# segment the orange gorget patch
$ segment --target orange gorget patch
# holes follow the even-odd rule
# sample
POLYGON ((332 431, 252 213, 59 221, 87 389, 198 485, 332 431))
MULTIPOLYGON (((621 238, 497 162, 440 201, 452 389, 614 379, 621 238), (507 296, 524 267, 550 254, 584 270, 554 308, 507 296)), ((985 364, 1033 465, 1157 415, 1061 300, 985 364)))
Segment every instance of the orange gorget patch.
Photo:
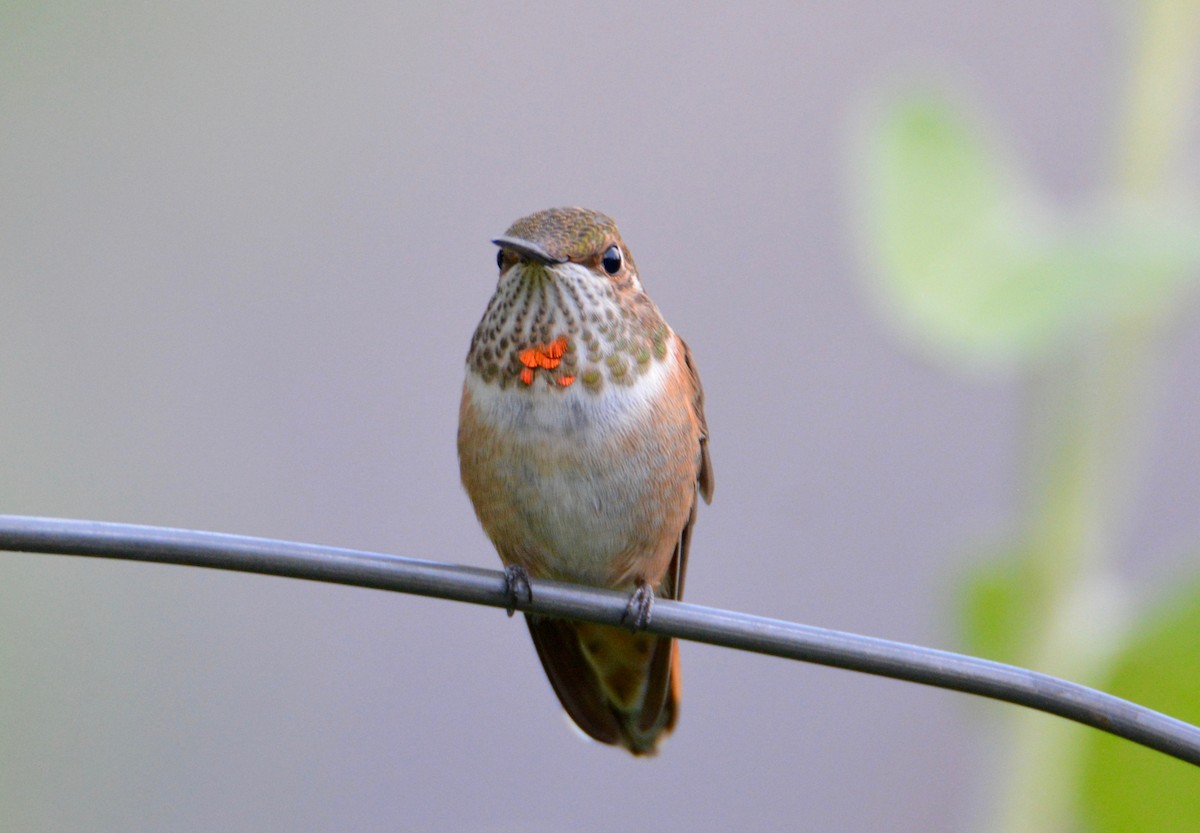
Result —
MULTIPOLYGON (((558 368, 568 345, 568 340, 566 336, 561 336, 548 344, 536 345, 521 351, 517 357, 523 366, 519 376, 522 383, 528 385, 532 384, 535 370, 539 368, 552 371, 558 368)), ((565 375, 557 378, 557 383, 564 387, 569 386, 575 380, 575 376, 565 375)))

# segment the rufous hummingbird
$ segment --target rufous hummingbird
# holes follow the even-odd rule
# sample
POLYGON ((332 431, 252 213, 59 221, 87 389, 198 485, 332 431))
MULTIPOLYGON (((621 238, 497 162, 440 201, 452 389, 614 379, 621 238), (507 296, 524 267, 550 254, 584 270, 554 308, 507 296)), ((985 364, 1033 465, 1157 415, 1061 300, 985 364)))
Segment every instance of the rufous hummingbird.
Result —
POLYGON ((569 716, 588 736, 639 755, 651 754, 678 719, 681 667, 673 640, 643 632, 653 598, 681 599, 698 495, 710 502, 713 485, 702 389, 688 345, 672 331, 644 289, 632 257, 609 216, 582 208, 554 208, 521 218, 497 239, 499 283, 471 340, 461 403, 458 442, 461 477, 482 526, 503 560, 514 602, 533 576, 631 592, 626 629, 528 615, 527 623, 548 679, 569 716))

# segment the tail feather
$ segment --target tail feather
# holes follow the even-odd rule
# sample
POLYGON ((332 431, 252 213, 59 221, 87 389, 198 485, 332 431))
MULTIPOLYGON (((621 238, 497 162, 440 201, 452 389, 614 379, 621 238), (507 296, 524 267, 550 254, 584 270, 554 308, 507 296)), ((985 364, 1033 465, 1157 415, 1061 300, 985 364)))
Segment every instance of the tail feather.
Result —
MULTIPOLYGON (((526 620, 539 657, 554 690, 564 709, 581 730, 599 742, 623 747, 635 755, 654 755, 658 742, 672 730, 677 722, 681 692, 681 676, 678 646, 673 639, 642 632, 633 632, 624 628, 527 616, 526 620)), ((680 599, 695 508, 693 503, 691 518, 681 533, 672 562, 657 592, 659 598, 680 599)))
POLYGON ((582 676, 588 668, 572 623, 527 615, 526 621, 537 652, 550 682, 564 709, 580 729, 598 741, 608 744, 618 744, 620 737, 620 722, 604 700, 600 688, 582 676))
POLYGON ((680 689, 678 653, 674 640, 612 627, 542 618, 526 617, 530 632, 548 677, 564 709, 581 730, 602 743, 620 746, 637 755, 654 754, 659 740, 673 729, 677 718, 680 689))
POLYGON ((673 639, 660 638, 655 641, 654 654, 648 674, 647 687, 637 728, 640 733, 652 733, 655 737, 660 733, 669 733, 674 727, 677 716, 681 685, 678 645, 673 639))
MULTIPOLYGON (((677 721, 681 694, 681 674, 678 646, 673 639, 611 626, 571 622, 529 615, 525 616, 536 650, 553 688, 564 709, 581 730, 602 743, 620 746, 637 755, 655 755, 659 741, 672 731, 677 721)), ((674 555, 656 593, 659 598, 681 600, 692 531, 696 516, 696 504, 693 500, 690 515, 677 540, 674 555)))

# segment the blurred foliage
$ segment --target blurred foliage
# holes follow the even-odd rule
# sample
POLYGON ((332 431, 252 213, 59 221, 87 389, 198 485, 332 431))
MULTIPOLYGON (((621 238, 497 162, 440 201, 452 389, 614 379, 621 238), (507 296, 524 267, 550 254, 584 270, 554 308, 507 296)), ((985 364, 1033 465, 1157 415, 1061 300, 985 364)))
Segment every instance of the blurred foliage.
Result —
MULTIPOLYGON (((944 99, 927 94, 898 99, 884 110, 860 146, 859 169, 865 172, 861 219, 881 307, 914 346, 953 368, 1002 370, 1027 381, 1027 468, 1025 517, 967 571, 960 595, 964 642, 973 653, 1054 673, 1100 687, 1193 723, 1200 720, 1200 580, 1128 613, 1116 562, 1134 491, 1130 486, 1154 397, 1146 395, 1164 340, 1159 338, 1200 274, 1200 204, 1180 195, 1171 173, 1193 105, 1197 53, 1200 49, 1200 0, 1150 0, 1130 5, 1136 24, 1124 121, 1116 130, 1121 149, 1113 188, 1091 204, 1070 211, 1054 205, 987 130, 944 99)), ((994 807, 983 816, 989 830, 1025 833, 1060 831, 1200 830, 1200 770, 1108 735, 1045 722, 1041 716, 1019 711, 1008 716, 1007 755, 995 778, 994 807)))
MULTIPOLYGON (((1200 774, 1195 767, 1101 733, 1088 735, 1082 786, 1083 805, 1090 825, 1099 833, 1145 830, 1160 833, 1192 833, 1200 828, 1200 774)), ((1115 660, 1109 688, 1113 693, 1192 723, 1200 723, 1200 662, 1196 662, 1200 638, 1200 582, 1187 583, 1162 604, 1148 611, 1115 660)))
POLYGON ((1182 282, 1195 278, 1200 261, 1200 213, 1185 205, 1154 206, 1119 204, 1080 218, 1058 218, 1015 167, 986 145, 979 132, 951 107, 931 97, 902 101, 887 116, 868 147, 870 180, 866 222, 885 307, 909 334, 953 362, 1015 362, 1042 357, 1048 349, 1090 331, 1108 319, 1138 311, 1152 313, 1171 299, 1182 282))
POLYGON ((986 558, 972 568, 963 584, 960 612, 965 650, 979 656, 1012 662, 1017 662, 1030 637, 1029 630, 1037 618, 1035 612, 1041 609, 1041 594, 1034 563, 1036 554, 1026 550, 986 558))

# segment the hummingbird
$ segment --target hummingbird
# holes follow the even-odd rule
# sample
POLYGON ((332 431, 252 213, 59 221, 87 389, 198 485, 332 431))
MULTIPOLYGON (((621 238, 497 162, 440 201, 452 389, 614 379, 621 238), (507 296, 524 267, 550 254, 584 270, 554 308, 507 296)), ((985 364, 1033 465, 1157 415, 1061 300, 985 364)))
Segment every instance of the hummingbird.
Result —
POLYGON ((653 755, 678 718, 681 682, 678 648, 672 639, 644 632, 654 598, 681 599, 698 497, 710 503, 714 485, 702 388, 688 344, 675 334, 644 289, 635 263, 612 218, 596 211, 574 207, 543 210, 516 221, 497 239, 498 284, 469 345, 457 440, 461 479, 483 529, 500 554, 513 603, 528 593, 530 576, 630 592, 624 627, 595 625, 526 614, 528 629, 551 686, 571 720, 589 737, 639 755, 653 755))

